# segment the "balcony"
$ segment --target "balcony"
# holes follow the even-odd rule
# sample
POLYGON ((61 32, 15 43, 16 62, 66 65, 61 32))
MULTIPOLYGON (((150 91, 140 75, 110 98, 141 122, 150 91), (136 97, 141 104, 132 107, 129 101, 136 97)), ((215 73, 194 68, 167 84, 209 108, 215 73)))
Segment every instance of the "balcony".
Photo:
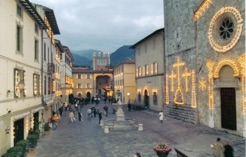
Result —
POLYGON ((53 74, 55 71, 55 67, 54 63, 48 63, 48 68, 47 72, 50 74, 53 74))

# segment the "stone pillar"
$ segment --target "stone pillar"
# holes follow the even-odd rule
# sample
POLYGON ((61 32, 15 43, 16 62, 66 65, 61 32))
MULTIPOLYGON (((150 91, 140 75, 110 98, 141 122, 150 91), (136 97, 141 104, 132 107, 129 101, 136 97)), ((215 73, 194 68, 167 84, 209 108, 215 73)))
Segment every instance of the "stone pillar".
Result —
POLYGON ((138 130, 141 131, 143 130, 143 124, 138 124, 138 130))
POLYGON ((104 126, 104 133, 109 133, 109 129, 108 126, 104 126))

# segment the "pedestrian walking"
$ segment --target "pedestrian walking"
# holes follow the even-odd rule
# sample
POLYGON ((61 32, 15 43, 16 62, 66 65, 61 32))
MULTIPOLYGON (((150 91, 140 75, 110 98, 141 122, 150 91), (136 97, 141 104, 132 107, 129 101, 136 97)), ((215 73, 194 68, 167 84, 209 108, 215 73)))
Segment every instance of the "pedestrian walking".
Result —
POLYGON ((81 121, 82 117, 82 113, 78 112, 78 120, 81 121))
POLYGON ((108 108, 109 107, 105 106, 102 108, 104 109, 104 113, 107 118, 108 115, 108 108))
POLYGON ((63 109, 63 106, 62 105, 59 109, 59 113, 62 118, 63 109))
POLYGON ((131 109, 131 105, 129 100, 128 102, 128 110, 130 113, 131 109))
POLYGON ((69 112, 69 116, 70 122, 74 123, 73 122, 75 121, 74 112, 72 110, 69 112))
POLYGON ((99 125, 102 119, 102 112, 99 112, 98 117, 99 115, 99 125))
POLYGON ((159 114, 159 119, 162 124, 163 122, 164 116, 163 111, 160 111, 159 114))
POLYGON ((230 142, 226 140, 225 142, 224 149, 224 157, 234 157, 233 152, 234 151, 232 146, 231 142, 230 142))
POLYGON ((91 116, 91 112, 92 112, 90 108, 88 108, 87 111, 87 117, 90 121, 91 116))
POLYGON ((214 157, 222 157, 223 156, 224 148, 223 144, 221 143, 221 139, 219 138, 217 138, 217 141, 213 144, 211 146, 213 150, 214 157))

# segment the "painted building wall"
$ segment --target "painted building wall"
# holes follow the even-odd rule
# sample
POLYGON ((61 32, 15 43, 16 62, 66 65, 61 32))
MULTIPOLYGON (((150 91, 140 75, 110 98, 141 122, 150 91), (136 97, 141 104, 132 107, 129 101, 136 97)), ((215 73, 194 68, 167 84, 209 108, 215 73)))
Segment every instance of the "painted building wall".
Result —
POLYGON ((134 46, 136 54, 135 53, 136 63, 135 61, 136 67, 135 66, 136 72, 136 102, 140 104, 144 105, 147 107, 144 101, 144 93, 147 92, 146 94, 149 98, 148 102, 148 106, 150 109, 157 110, 162 110, 163 108, 163 98, 164 84, 163 80, 164 68, 164 58, 163 41, 164 43, 163 36, 163 29, 162 31, 158 31, 153 33, 148 36, 144 39, 143 39, 138 43, 134 46), (153 96, 153 92, 157 93, 157 101, 158 102, 154 103, 153 96))
POLYGON ((1 23, 0 32, 0 66, 2 70, 0 72, 0 80, 2 83, 0 87, 0 134, 1 138, 0 143, 0 155, 4 154, 8 148, 14 146, 14 125, 15 121, 20 119, 24 119, 24 129, 23 127, 24 138, 26 138, 29 129, 33 127, 33 113, 38 113, 41 121, 41 115, 40 111, 42 110, 41 101, 41 95, 34 96, 33 79, 33 74, 41 75, 41 30, 39 29, 38 33, 35 33, 35 22, 33 18, 29 15, 21 5, 20 6, 22 10, 22 17, 19 17, 16 12, 17 8, 17 1, 13 0, 7 1, 0 1, 0 19, 1 23), (25 83, 24 90, 25 96, 15 97, 15 92, 14 82, 15 78, 14 69, 17 69, 25 71, 24 82, 25 83), (17 26, 18 24, 22 30, 21 41, 21 50, 19 53, 16 46, 17 26), (34 58, 34 45, 36 39, 38 42, 38 55, 36 61, 34 58), (9 133, 5 132, 8 127, 9 129, 9 133))

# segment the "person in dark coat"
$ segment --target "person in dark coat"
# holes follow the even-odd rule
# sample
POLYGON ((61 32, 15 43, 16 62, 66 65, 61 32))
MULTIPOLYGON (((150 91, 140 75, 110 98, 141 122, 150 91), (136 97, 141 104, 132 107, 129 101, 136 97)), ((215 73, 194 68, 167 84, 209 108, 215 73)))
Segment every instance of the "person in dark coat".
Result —
POLYGON ((82 115, 79 111, 78 113, 78 117, 79 121, 81 121, 82 115))
POLYGON ((100 112, 98 113, 99 119, 99 125, 102 119, 102 112, 100 112))
POLYGON ((224 150, 224 157, 234 157, 233 152, 233 148, 230 142, 229 141, 225 141, 224 150))

